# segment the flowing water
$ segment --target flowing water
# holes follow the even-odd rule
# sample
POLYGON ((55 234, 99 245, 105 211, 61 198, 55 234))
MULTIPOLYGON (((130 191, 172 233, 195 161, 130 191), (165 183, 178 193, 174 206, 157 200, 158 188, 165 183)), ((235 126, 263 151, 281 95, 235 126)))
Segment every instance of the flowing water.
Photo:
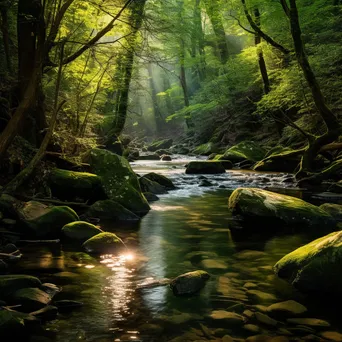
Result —
MULTIPOLYGON (((211 186, 199 186, 205 177, 198 175, 186 175, 183 170, 187 160, 177 159, 172 162, 141 161, 131 164, 139 176, 152 171, 166 175, 174 181, 177 189, 160 196, 160 200, 152 203, 150 212, 137 224, 125 225, 110 222, 101 225, 103 229, 117 233, 124 241, 128 248, 127 252, 119 256, 108 255, 94 258, 84 253, 70 251, 62 246, 24 247, 24 259, 20 265, 21 271, 39 276, 43 281, 52 282, 62 286, 63 290, 55 299, 70 299, 84 302, 83 307, 70 313, 60 314, 56 320, 47 324, 45 333, 57 342, 86 341, 106 342, 121 341, 169 341, 177 337, 176 341, 221 341, 224 335, 229 335, 238 341, 256 334, 265 334, 270 336, 289 335, 289 339, 301 341, 304 335, 321 334, 323 330, 338 331, 338 317, 330 302, 322 303, 317 298, 310 299, 293 290, 288 284, 274 276, 272 267, 281 257, 309 240, 308 236, 290 233, 266 238, 247 234, 239 229, 239 223, 232 219, 227 208, 227 200, 233 189, 242 186, 268 188, 300 197, 302 193, 296 189, 289 175, 278 173, 269 174, 237 170, 229 171, 221 175, 206 175, 207 180, 211 182, 211 186), (251 320, 249 326, 236 325, 210 317, 212 311, 226 310, 241 314, 246 310, 263 312, 268 305, 292 298, 308 307, 307 317, 325 319, 332 325, 320 330, 288 324, 283 320, 275 326, 269 323, 264 324, 251 320), (207 270, 212 275, 205 287, 198 295, 190 297, 175 297, 168 286, 144 289, 136 289, 139 284, 155 279, 172 278, 183 273, 198 269, 207 270)), ((263 228, 256 227, 257 232, 263 228)))

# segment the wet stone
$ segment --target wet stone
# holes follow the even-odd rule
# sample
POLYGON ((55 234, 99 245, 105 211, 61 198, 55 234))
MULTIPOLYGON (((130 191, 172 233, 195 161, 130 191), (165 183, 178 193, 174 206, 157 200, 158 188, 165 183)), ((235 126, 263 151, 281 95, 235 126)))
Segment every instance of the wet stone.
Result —
POLYGON ((260 332, 260 328, 257 326, 253 324, 247 324, 243 326, 244 329, 248 331, 256 334, 260 332))
POLYGON ((276 301, 276 297, 272 294, 257 290, 251 290, 247 291, 247 293, 251 298, 259 302, 267 302, 276 301))
POLYGON ((244 284, 243 287, 248 289, 252 289, 257 287, 259 286, 254 283, 248 282, 244 284))
POLYGON ((207 269, 227 269, 228 267, 228 265, 224 262, 219 260, 211 259, 206 259, 201 261, 201 266, 207 269))
POLYGON ((215 329, 214 332, 214 336, 217 337, 222 337, 226 335, 228 335, 232 332, 231 331, 230 329, 218 328, 219 329, 215 329))
POLYGON ((234 342, 233 338, 231 336, 227 335, 225 335, 224 337, 223 335, 222 342, 234 342))
POLYGON ((264 313, 267 313, 267 307, 262 305, 253 305, 252 308, 253 308, 257 311, 264 313))
POLYGON ((243 260, 253 260, 253 261, 262 257, 265 257, 267 254, 265 252, 252 250, 246 250, 235 254, 234 256, 238 259, 243 260))
POLYGON ((231 325, 243 325, 245 321, 245 319, 244 317, 240 315, 235 313, 222 310, 216 310, 211 313, 210 316, 212 319, 217 320, 224 321, 226 324, 231 325))
POLYGON ((291 318, 287 319, 288 324, 289 323, 307 326, 314 327, 330 327, 330 323, 324 320, 313 318, 291 318))
POLYGON ((262 313, 258 312, 255 313, 255 318, 261 323, 266 324, 264 325, 275 326, 279 323, 277 321, 266 315, 262 313))
POLYGON ((267 312, 272 315, 277 316, 275 315, 284 316, 292 316, 290 317, 302 315, 306 312, 307 312, 307 308, 301 304, 293 300, 289 300, 287 301, 281 302, 270 305, 267 309, 267 312))
POLYGON ((243 313, 243 315, 249 318, 252 318, 254 316, 254 312, 253 312, 250 310, 245 310, 243 313))
POLYGON ((323 332, 319 335, 326 339, 332 341, 341 342, 342 340, 342 334, 338 332, 332 331, 327 331, 323 332))

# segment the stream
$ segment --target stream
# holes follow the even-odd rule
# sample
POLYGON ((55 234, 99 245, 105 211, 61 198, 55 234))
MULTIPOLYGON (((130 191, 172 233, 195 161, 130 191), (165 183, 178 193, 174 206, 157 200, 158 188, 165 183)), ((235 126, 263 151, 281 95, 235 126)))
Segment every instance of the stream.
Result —
POLYGON ((272 267, 281 257, 310 240, 307 235, 290 233, 266 238, 242 233, 238 223, 230 217, 227 205, 229 194, 237 187, 261 187, 300 197, 305 195, 295 187, 290 175, 281 173, 260 173, 238 170, 229 170, 225 174, 213 175, 186 175, 184 166, 190 158, 179 157, 171 162, 143 161, 132 163, 133 170, 141 176, 151 171, 168 176, 178 188, 160 196, 160 200, 151 203, 151 211, 137 224, 121 224, 109 222, 101 224, 103 230, 114 232, 122 237, 128 249, 126 254, 118 256, 107 255, 95 258, 83 253, 71 251, 60 245, 22 247, 23 258, 16 271, 39 276, 42 281, 54 283, 62 287, 63 291, 55 299, 69 299, 84 302, 83 307, 70 313, 61 313, 57 320, 47 323, 44 334, 56 342, 87 341, 102 342, 125 341, 210 341, 228 341, 221 338, 227 334, 237 341, 259 334, 271 336, 288 336, 288 340, 301 341, 308 335, 324 336, 325 331, 338 332, 340 327, 338 305, 322 298, 309 298, 291 288, 287 283, 279 279, 273 274, 272 267), (309 308, 305 317, 322 319, 330 323, 331 327, 319 327, 289 323, 280 319, 276 325, 250 320, 248 326, 228 324, 226 320, 209 316, 214 311, 226 310, 242 314, 245 310, 264 312, 266 306, 289 299, 295 300, 309 308), (171 278, 196 269, 206 270, 211 276, 205 287, 198 295, 190 297, 175 297, 168 286, 144 289, 136 289, 139 284, 155 279, 171 278), (205 179, 211 182, 210 186, 198 186, 205 179))

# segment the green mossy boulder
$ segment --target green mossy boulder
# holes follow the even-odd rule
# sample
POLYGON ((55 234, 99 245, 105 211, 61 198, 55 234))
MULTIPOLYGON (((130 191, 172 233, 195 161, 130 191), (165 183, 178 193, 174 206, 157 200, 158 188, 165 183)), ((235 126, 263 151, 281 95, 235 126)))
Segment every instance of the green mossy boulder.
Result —
POLYGON ((231 147, 224 153, 220 160, 229 160, 234 163, 242 162, 246 160, 250 161, 255 162, 262 160, 266 154, 266 150, 261 147, 257 144, 252 141, 243 141, 238 144, 231 147))
MULTIPOLYGON (((60 237, 62 227, 71 222, 79 221, 79 217, 74 210, 66 206, 46 207, 44 211, 41 207, 34 205, 37 208, 39 208, 39 212, 36 212, 37 216, 25 221, 29 231, 27 235, 32 235, 38 238, 56 238, 60 237)), ((28 203, 26 210, 31 207, 28 203)), ((31 214, 34 215, 33 210, 31 210, 31 214)))
POLYGON ((12 294, 11 298, 14 304, 21 304, 20 311, 27 312, 32 312, 41 309, 47 305, 51 302, 51 297, 45 292, 38 288, 24 288, 17 291, 12 294))
POLYGON ((329 214, 337 221, 341 222, 342 220, 342 205, 329 203, 325 203, 318 207, 323 210, 329 214))
POLYGON ((256 171, 268 171, 289 172, 294 172, 298 166, 300 162, 303 151, 302 149, 296 150, 286 148, 281 152, 276 152, 272 153, 267 157, 254 165, 253 169, 256 171))
POLYGON ((136 221, 140 220, 139 216, 127 209, 117 202, 110 200, 101 200, 103 201, 98 201, 91 205, 85 214, 88 217, 94 218, 98 218, 102 220, 125 221, 136 221))
POLYGON ((205 285, 210 276, 207 272, 200 270, 196 270, 198 271, 189 272, 181 275, 173 279, 170 284, 170 287, 175 295, 191 295, 196 293, 202 289, 205 285))
POLYGON ((66 239, 72 241, 72 240, 76 241, 83 242, 96 235, 102 232, 102 230, 94 225, 90 223, 82 221, 76 221, 65 225, 62 229, 62 234, 65 238, 66 239))
POLYGON ((226 173, 225 168, 220 161, 190 161, 188 165, 187 166, 185 173, 188 174, 213 174, 226 173))
MULTIPOLYGON (((257 223, 257 220, 266 224, 274 224, 275 230, 278 224, 289 226, 295 226, 299 228, 316 227, 330 231, 334 230, 336 223, 328 213, 316 206, 297 198, 277 193, 256 188, 239 188, 234 190, 229 199, 228 206, 232 211, 232 215, 240 215, 247 220, 257 223)), ((264 227, 260 223, 259 227, 264 227)))
POLYGON ((150 146, 147 147, 148 152, 149 151, 154 152, 161 149, 168 149, 172 146, 173 142, 173 140, 171 139, 165 139, 163 140, 153 142, 150 146))
POLYGON ((122 252, 125 248, 123 241, 119 237, 112 233, 106 232, 105 233, 101 233, 89 239, 83 243, 84 249, 89 253, 99 254, 118 253, 122 252))
POLYGON ((162 175, 152 172, 143 176, 144 178, 158 183, 168 189, 174 189, 175 187, 172 181, 168 178, 162 175))
POLYGON ((139 180, 140 186, 143 192, 149 192, 155 194, 162 194, 166 193, 166 188, 158 183, 149 179, 145 177, 140 177, 139 180))
POLYGON ((341 296, 342 294, 342 277, 340 276, 342 267, 342 231, 338 231, 322 237, 311 242, 299 248, 288 254, 278 261, 274 267, 275 273, 281 278, 288 280, 294 286, 301 291, 306 292, 324 293, 341 296))
POLYGON ((102 179, 103 186, 108 197, 124 206, 136 214, 143 215, 147 213, 150 209, 149 205, 146 199, 142 194, 138 179, 136 175, 133 171, 129 163, 126 159, 108 151, 99 149, 93 149, 90 153, 90 164, 92 169, 95 174, 99 175, 102 179))
POLYGON ((37 278, 32 276, 26 275, 17 275, 13 274, 15 275, 0 275, 0 299, 2 299, 6 300, 8 296, 17 291, 24 288, 37 288, 41 286, 41 281, 37 278))
POLYGON ((233 164, 230 160, 226 160, 224 156, 225 155, 219 154, 217 154, 212 160, 216 161, 220 161, 226 170, 228 169, 232 169, 233 168, 233 164))
POLYGON ((83 172, 78 172, 70 171, 59 169, 53 169, 50 174, 49 181, 49 185, 51 189, 52 194, 56 197, 63 200, 69 200, 71 201, 77 198, 81 198, 86 201, 86 200, 95 201, 101 199, 105 199, 106 196, 102 187, 102 182, 100 177, 94 174, 83 172))
POLYGON ((213 153, 218 153, 219 151, 219 149, 216 144, 212 143, 213 142, 208 142, 208 143, 200 145, 191 152, 197 155, 203 155, 208 156, 213 153))

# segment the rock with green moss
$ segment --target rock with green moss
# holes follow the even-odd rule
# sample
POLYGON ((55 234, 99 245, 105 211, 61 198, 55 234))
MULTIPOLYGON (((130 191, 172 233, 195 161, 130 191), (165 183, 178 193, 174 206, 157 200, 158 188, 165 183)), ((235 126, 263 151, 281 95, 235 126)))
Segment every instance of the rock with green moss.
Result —
POLYGON ((13 274, 15 275, 0 275, 0 299, 5 299, 13 293, 21 289, 26 288, 37 288, 41 286, 41 281, 37 278, 32 276, 26 275, 17 275, 13 274))
POLYGON ((60 237, 62 227, 71 222, 79 221, 79 217, 74 210, 66 206, 44 207, 36 204, 40 202, 27 202, 25 206, 21 211, 22 215, 26 216, 30 213, 29 219, 24 220, 28 228, 27 235, 32 235, 39 238, 56 238, 60 237))
POLYGON ((126 159, 108 151, 99 149, 93 149, 90 153, 90 164, 93 172, 101 177, 104 189, 108 197, 124 206, 136 214, 141 215, 146 214, 150 209, 149 205, 146 199, 142 194, 138 179, 136 175, 133 171, 129 163, 126 159))
POLYGON ((288 148, 284 148, 281 152, 278 151, 270 154, 264 159, 260 161, 255 165, 254 165, 253 169, 257 171, 268 171, 289 172, 294 172, 297 167, 298 167, 301 157, 303 153, 303 149, 293 150, 288 148))
POLYGON ((200 145, 191 152, 197 155, 203 155, 208 156, 213 153, 218 153, 219 151, 218 146, 215 144, 211 142, 210 142, 200 145))
POLYGON ((175 187, 172 181, 168 178, 162 175, 152 172, 143 176, 144 178, 158 183, 167 189, 174 189, 175 187))
POLYGON ((21 311, 26 312, 32 312, 41 309, 47 305, 51 302, 51 297, 45 292, 38 288, 24 288, 15 292, 11 295, 11 299, 14 304, 21 304, 21 311))
POLYGON ((213 174, 226 173, 225 168, 220 161, 190 161, 188 165, 187 166, 185 173, 190 174, 213 174))
POLYGON ((102 182, 100 177, 94 174, 83 172, 77 172, 59 169, 53 169, 50 174, 49 181, 49 185, 51 189, 52 194, 56 197, 65 200, 69 200, 71 201, 77 198, 81 198, 86 201, 87 200, 94 201, 106 198, 106 196, 102 187, 102 182))
POLYGON ((94 225, 90 223, 82 221, 76 221, 65 225, 62 229, 62 234, 66 240, 75 241, 83 242, 96 235, 102 232, 102 230, 94 225))
POLYGON ((89 209, 85 212, 86 217, 94 218, 98 218, 102 220, 125 221, 136 221, 140 220, 139 216, 138 216, 117 202, 110 200, 101 200, 103 201, 98 201, 91 205, 89 209))
POLYGON ((170 282, 170 286, 172 290, 175 295, 191 295, 196 293, 202 289, 205 285, 210 276, 207 272, 200 270, 196 270, 198 271, 189 272, 181 275, 175 278, 170 282))
POLYGON ((342 205, 330 203, 324 203, 326 204, 322 204, 319 208, 325 211, 331 215, 335 220, 341 222, 342 220, 342 205))
POLYGON ((6 309, 2 309, 0 312, 0 335, 2 340, 7 340, 15 341, 22 337, 27 336, 27 332, 25 326, 25 321, 21 313, 12 310, 6 309))
POLYGON ((166 193, 166 188, 160 184, 147 178, 143 176, 144 177, 140 177, 139 180, 140 186, 143 192, 149 192, 155 194, 162 194, 166 193))
POLYGON ((83 243, 84 249, 89 253, 99 254, 118 253, 122 252, 125 248, 122 240, 116 235, 113 233, 105 232, 97 235, 89 239, 83 243))
POLYGON ((165 139, 163 140, 155 141, 147 147, 147 150, 153 152, 154 152, 158 150, 164 149, 168 149, 172 146, 173 142, 173 139, 165 139))
POLYGON ((337 231, 313 241, 308 244, 301 247, 288 254, 278 261, 274 267, 275 273, 281 278, 287 279, 291 284, 301 291, 306 292, 325 293, 342 296, 342 278, 340 274, 342 266, 342 231, 337 231))
POLYGON ((266 150, 261 147, 257 144, 252 141, 243 141, 229 148, 220 159, 229 160, 234 163, 242 162, 246 160, 250 161, 255 162, 262 160, 266 154, 266 150))
POLYGON ((225 155, 219 154, 218 154, 212 159, 215 161, 220 161, 226 170, 228 169, 232 169, 233 168, 233 164, 230 160, 226 160, 224 156, 225 155))
POLYGON ((234 190, 229 199, 228 206, 232 211, 233 215, 240 215, 251 222, 257 222, 274 223, 276 228, 278 224, 289 226, 295 226, 299 228, 315 227, 332 231, 336 225, 335 221, 328 213, 316 206, 294 197, 281 194, 256 188, 239 188, 234 190))

